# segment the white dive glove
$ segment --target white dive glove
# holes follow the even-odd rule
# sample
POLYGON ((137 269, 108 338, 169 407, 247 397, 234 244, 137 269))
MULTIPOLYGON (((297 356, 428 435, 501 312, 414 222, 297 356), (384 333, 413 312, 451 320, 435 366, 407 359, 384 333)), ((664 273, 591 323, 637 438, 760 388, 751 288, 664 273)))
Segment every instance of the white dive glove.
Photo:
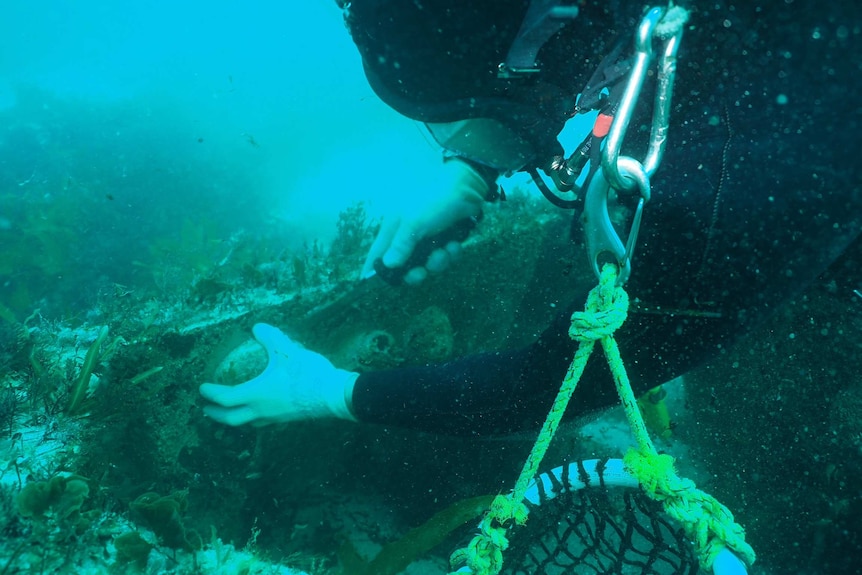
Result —
POLYGON ((265 324, 256 324, 253 328, 254 337, 264 348, 268 356, 268 364, 263 373, 247 382, 234 386, 205 383, 200 386, 200 394, 213 404, 204 408, 205 414, 217 421, 234 426, 250 423, 257 426, 318 418, 337 418, 356 421, 349 407, 354 383, 359 374, 335 368, 324 356, 304 348, 275 327, 265 324))
MULTIPOLYGON (((482 205, 489 192, 489 185, 483 177, 467 163, 457 158, 451 158, 444 162, 439 170, 439 177, 433 184, 440 192, 426 197, 412 197, 400 216, 385 219, 380 231, 370 250, 362 271, 363 279, 373 275, 375 261, 382 258, 382 263, 389 268, 399 268, 407 262, 419 242, 447 230, 460 221, 481 215, 482 205)), ((416 284, 424 280, 429 272, 439 272, 445 270, 460 253, 461 245, 460 241, 451 241, 432 251, 424 265, 411 268, 404 276, 404 283, 416 284)))

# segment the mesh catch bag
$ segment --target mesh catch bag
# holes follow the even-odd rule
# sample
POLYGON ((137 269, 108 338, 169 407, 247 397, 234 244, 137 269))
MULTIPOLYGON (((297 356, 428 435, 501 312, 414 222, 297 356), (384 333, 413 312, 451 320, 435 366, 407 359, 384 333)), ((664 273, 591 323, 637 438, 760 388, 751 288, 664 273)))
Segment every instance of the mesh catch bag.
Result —
POLYGON ((580 461, 559 467, 537 476, 525 496, 530 515, 526 525, 511 530, 510 547, 505 551, 502 575, 570 575, 647 574, 664 575, 697 573, 699 567, 691 546, 681 528, 664 515, 661 504, 646 497, 640 490, 636 480, 626 473, 620 459, 580 461))

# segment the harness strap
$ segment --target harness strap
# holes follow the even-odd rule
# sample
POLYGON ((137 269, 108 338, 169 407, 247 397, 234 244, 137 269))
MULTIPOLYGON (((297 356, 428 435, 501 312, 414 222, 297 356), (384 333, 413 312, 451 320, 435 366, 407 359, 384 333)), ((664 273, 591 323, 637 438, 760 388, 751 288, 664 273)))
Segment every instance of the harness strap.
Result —
POLYGON ((505 61, 498 66, 498 78, 511 78, 540 71, 535 62, 538 53, 544 44, 570 21, 577 17, 579 11, 577 6, 562 5, 556 0, 532 0, 517 35, 508 52, 505 61))
POLYGON ((630 39, 624 35, 617 40, 613 49, 603 58, 586 84, 580 92, 575 112, 583 113, 602 108, 607 106, 608 97, 603 92, 607 88, 617 102, 622 94, 622 88, 632 68, 633 56, 628 48, 630 39))

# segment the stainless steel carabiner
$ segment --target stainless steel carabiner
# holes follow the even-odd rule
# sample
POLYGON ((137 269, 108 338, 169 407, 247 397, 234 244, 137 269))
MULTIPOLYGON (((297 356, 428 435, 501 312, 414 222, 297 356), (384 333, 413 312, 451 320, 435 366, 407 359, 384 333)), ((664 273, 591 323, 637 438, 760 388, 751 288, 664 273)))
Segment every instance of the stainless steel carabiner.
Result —
POLYGON ((640 193, 625 244, 620 238, 611 220, 608 209, 608 196, 611 186, 605 176, 603 168, 598 169, 590 181, 585 198, 584 215, 584 228, 589 262, 597 278, 600 277, 601 264, 609 255, 619 267, 617 285, 624 285, 631 273, 631 261, 633 257, 643 213, 643 209, 650 196, 650 186, 649 177, 639 161, 627 157, 621 157, 618 161, 619 170, 628 181, 634 182, 640 193))
POLYGON ((669 9, 658 7, 651 9, 640 22, 635 35, 635 61, 602 150, 601 166, 593 176, 586 194, 584 216, 586 240, 589 260, 596 277, 600 275, 600 259, 610 255, 619 266, 618 284, 623 285, 631 273, 631 262, 635 248, 644 206, 650 200, 650 179, 659 166, 666 145, 671 96, 676 68, 676 57, 687 12, 678 7, 669 9), (654 105, 649 147, 643 162, 631 157, 620 155, 621 147, 653 56, 652 43, 656 35, 665 41, 658 68, 658 82, 654 105), (638 190, 639 198, 625 245, 618 235, 610 219, 607 202, 610 188, 622 191, 638 190), (657 33, 662 20, 667 14, 670 23, 657 33))

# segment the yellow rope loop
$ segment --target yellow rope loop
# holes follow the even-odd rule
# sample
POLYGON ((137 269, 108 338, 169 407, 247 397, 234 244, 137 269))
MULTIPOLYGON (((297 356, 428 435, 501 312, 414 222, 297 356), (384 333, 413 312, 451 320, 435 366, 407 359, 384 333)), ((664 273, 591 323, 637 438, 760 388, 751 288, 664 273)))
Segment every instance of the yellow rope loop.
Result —
POLYGON ((450 561, 453 565, 466 564, 475 575, 496 575, 502 568, 502 551, 507 548, 506 527, 513 519, 516 525, 522 525, 527 521, 528 510, 523 501, 524 495, 545 454, 574 391, 594 346, 596 340, 612 336, 625 319, 628 307, 628 298, 624 291, 616 286, 617 271, 615 266, 607 265, 602 269, 599 285, 590 292, 584 311, 573 315, 569 334, 580 344, 559 392, 511 494, 507 496, 501 495, 495 498, 480 527, 480 531, 466 548, 451 554, 450 561))
POLYGON ((686 533, 695 543, 700 564, 709 571, 719 552, 728 547, 749 564, 753 564, 755 557, 753 550, 744 540, 744 530, 735 521, 729 510, 711 496, 699 490, 692 481, 677 476, 672 456, 657 453, 642 418, 613 334, 625 321, 629 303, 628 294, 617 284, 617 268, 606 264, 602 269, 598 286, 589 293, 584 312, 573 313, 569 334, 579 345, 559 392, 511 494, 496 497, 481 524, 480 531, 466 548, 453 553, 450 560, 453 565, 466 564, 474 575, 498 575, 503 565, 502 553, 509 545, 506 535, 507 524, 514 520, 515 524, 522 525, 526 522, 528 510, 523 501, 525 493, 545 454, 580 378, 596 341, 600 340, 625 411, 639 448, 630 450, 624 457, 626 468, 639 482, 648 496, 663 503, 666 512, 682 524, 686 533))

